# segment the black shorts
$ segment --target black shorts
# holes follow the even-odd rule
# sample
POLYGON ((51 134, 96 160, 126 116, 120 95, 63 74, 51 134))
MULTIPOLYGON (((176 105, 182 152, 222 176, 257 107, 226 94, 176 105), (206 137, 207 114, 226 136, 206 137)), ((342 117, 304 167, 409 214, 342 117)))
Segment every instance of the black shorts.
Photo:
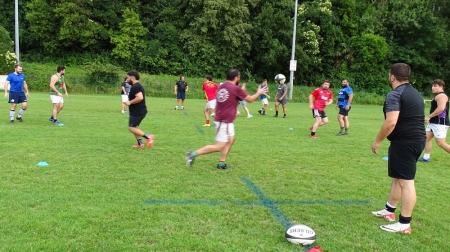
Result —
POLYGON ((419 158, 425 146, 425 142, 421 143, 407 144, 397 144, 393 143, 389 146, 388 155, 388 173, 389 177, 399 179, 410 180, 414 180, 417 166, 416 166, 418 158, 419 158))
POLYGON ((131 127, 138 127, 143 119, 144 119, 146 115, 134 116, 130 115, 129 117, 129 121, 128 126, 131 127))
POLYGON ((350 105, 349 110, 346 110, 345 107, 341 106, 339 106, 339 114, 344 116, 348 116, 348 112, 351 110, 351 106, 350 105))
POLYGON ((186 94, 181 92, 177 92, 177 99, 185 100, 186 94))
POLYGON ((313 108, 312 113, 314 119, 315 117, 320 116, 322 118, 326 118, 327 116, 325 112, 324 111, 320 111, 316 109, 314 109, 313 108))

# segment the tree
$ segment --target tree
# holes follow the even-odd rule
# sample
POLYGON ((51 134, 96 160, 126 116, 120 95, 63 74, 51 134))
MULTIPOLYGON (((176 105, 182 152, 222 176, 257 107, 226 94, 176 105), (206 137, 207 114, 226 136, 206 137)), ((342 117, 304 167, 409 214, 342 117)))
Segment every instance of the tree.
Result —
POLYGON ((144 42, 143 38, 147 35, 148 29, 142 26, 142 22, 141 22, 137 13, 129 9, 124 9, 123 15, 124 21, 119 25, 120 29, 119 33, 111 34, 111 42, 116 46, 112 51, 112 55, 116 58, 129 61, 136 53, 144 47, 144 42))
POLYGON ((14 65, 16 62, 16 57, 12 49, 14 44, 12 40, 10 38, 8 33, 4 27, 0 25, 0 74, 5 74, 9 73, 13 68, 14 70, 14 65))

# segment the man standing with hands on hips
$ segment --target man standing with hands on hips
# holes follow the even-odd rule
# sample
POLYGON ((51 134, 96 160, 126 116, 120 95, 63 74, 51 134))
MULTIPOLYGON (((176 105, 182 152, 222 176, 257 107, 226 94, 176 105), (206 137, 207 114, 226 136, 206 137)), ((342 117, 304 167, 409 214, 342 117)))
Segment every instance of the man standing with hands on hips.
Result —
POLYGON ((411 71, 409 65, 402 63, 397 63, 391 66, 389 77, 390 84, 393 90, 387 94, 383 109, 385 120, 375 140, 372 145, 372 152, 377 154, 382 141, 387 138, 391 142, 388 151, 388 176, 391 177, 391 185, 389 197, 384 209, 371 213, 377 217, 386 219, 390 221, 395 221, 395 211, 400 199, 402 202, 401 210, 398 223, 379 226, 382 230, 395 233, 411 233, 412 231, 410 224, 414 207, 416 203, 416 192, 414 182, 418 159, 425 146, 426 135, 424 125, 424 104, 422 96, 419 93, 409 82, 410 73, 411 71))

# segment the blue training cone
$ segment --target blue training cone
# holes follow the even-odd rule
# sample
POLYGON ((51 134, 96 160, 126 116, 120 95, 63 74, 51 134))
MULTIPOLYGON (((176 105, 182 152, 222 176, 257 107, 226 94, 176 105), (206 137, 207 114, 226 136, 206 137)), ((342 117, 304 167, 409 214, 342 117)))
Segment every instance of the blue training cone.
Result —
POLYGON ((44 161, 40 161, 40 162, 36 165, 41 167, 42 166, 48 166, 49 164, 48 163, 44 161))

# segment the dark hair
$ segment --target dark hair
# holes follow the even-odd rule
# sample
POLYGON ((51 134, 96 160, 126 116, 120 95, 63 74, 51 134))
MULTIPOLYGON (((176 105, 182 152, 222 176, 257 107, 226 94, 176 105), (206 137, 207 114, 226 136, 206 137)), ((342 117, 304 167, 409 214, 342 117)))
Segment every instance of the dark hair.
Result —
POLYGON ((346 80, 347 82, 350 81, 346 78, 344 78, 340 81, 342 81, 346 80))
POLYGON ((205 78, 210 81, 214 80, 212 79, 214 78, 210 75, 207 75, 205 78))
POLYGON ((183 77, 184 78, 183 74, 181 77, 180 75, 180 81, 183 77))
POLYGON ((410 66, 404 63, 395 63, 397 64, 393 64, 390 70, 390 74, 395 76, 396 79, 401 82, 404 81, 409 81, 410 73, 411 75, 411 70, 410 66))
POLYGON ((13 68, 16 68, 20 66, 21 68, 22 66, 23 65, 18 63, 14 65, 16 66, 13 68))
POLYGON ((329 80, 325 79, 322 84, 324 83, 328 83, 331 84, 331 82, 329 80))
POLYGON ((238 76, 240 76, 240 74, 239 70, 235 69, 229 69, 226 75, 227 80, 232 81, 238 76))
POLYGON ((60 64, 57 68, 57 73, 61 72, 61 71, 65 70, 65 67, 61 65, 60 64))
POLYGON ((127 79, 127 77, 125 77, 124 80, 125 82, 127 79))
POLYGON ((444 88, 445 88, 445 82, 444 81, 440 79, 437 79, 433 81, 432 84, 432 85, 435 84, 444 88))
POLYGON ((139 80, 140 78, 139 73, 135 70, 131 70, 127 72, 128 77, 129 76, 131 76, 135 77, 136 80, 139 80))
POLYGON ((263 83, 265 81, 267 81, 267 79, 263 79, 263 83))

